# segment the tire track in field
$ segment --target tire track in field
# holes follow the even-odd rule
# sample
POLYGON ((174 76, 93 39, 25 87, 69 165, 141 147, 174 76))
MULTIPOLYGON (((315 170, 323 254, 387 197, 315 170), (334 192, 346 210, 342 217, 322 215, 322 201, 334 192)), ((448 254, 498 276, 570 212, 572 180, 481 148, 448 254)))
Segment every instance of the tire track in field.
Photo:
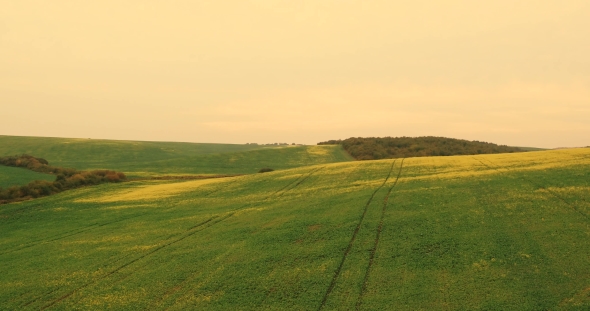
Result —
MULTIPOLYGON (((145 310, 149 310, 159 306, 166 301, 167 298, 173 294, 181 290, 184 285, 194 279, 199 270, 196 271, 188 275, 185 279, 178 283, 169 290, 165 292, 162 296, 152 301, 149 305, 145 310)), ((283 194, 294 189, 318 171, 322 170, 326 166, 323 166, 316 169, 311 170, 308 174, 304 174, 300 176, 292 182, 281 188, 261 201, 264 202, 276 195, 276 198, 280 198, 283 194)), ((226 219, 232 216, 236 213, 244 208, 249 205, 245 205, 241 207, 232 211, 230 216, 226 217, 226 219)))
MULTIPOLYGON (((122 219, 104 223, 96 223, 80 228, 56 234, 47 238, 34 240, 23 246, 22 244, 20 248, 11 249, 7 249, 3 251, 0 251, 0 256, 17 251, 36 246, 37 245, 51 242, 59 240, 65 238, 69 237, 104 226, 138 217, 145 215, 145 214, 136 215, 122 219)), ((226 186, 219 187, 210 192, 205 194, 203 197, 207 197, 212 194, 227 188, 227 184, 226 186)), ((229 183, 235 183, 235 180, 229 183)))
MULTIPOLYGON (((446 274, 446 270, 443 270, 442 278, 442 282, 445 283, 444 289, 441 289, 444 303, 445 307, 445 310, 453 310, 450 308, 451 304, 451 300, 449 292, 450 291, 449 286, 448 275, 446 274)), ((440 168, 436 165, 436 161, 432 160, 433 161, 433 165, 432 169, 434 172, 433 176, 434 175, 437 182, 439 183, 443 182, 440 176, 439 169, 440 168)))
MULTIPOLYGON (((551 195, 564 203, 570 208, 582 216, 588 221, 590 221, 590 216, 583 212, 578 209, 575 205, 570 203, 564 198, 555 192, 542 185, 538 184, 531 180, 525 177, 521 176, 516 178, 518 178, 540 189, 544 190, 551 195)), ((492 164, 490 165, 485 163, 479 159, 472 157, 483 165, 489 168, 497 171, 502 174, 506 174, 507 173, 502 171, 496 166, 492 161, 486 160, 492 164)), ((503 168, 508 171, 512 171, 509 169, 503 168)))
MULTIPOLYGON (((119 220, 114 221, 103 224, 94 224, 86 227, 89 229, 82 230, 76 233, 69 235, 68 236, 72 236, 82 232, 89 231, 105 225, 122 221, 141 216, 146 215, 146 213, 138 215, 119 220), (88 228, 89 227, 93 227, 94 228, 88 228), (98 226, 94 227, 93 226, 98 226)), ((106 267, 110 264, 114 264, 129 257, 133 255, 133 252, 114 259, 112 258, 118 256, 113 256, 108 259, 105 264, 100 265, 99 270, 106 267)), ((27 302, 24 306, 27 306, 49 295, 54 292, 58 291, 62 286, 57 287, 49 292, 38 297, 31 301, 27 302)), ((227 184, 203 195, 206 197, 211 194, 227 188, 227 184)), ((189 231, 196 228, 203 224, 201 223, 186 229, 189 231)), ((182 233, 171 235, 163 241, 165 241, 182 234, 182 233)), ((94 282, 84 285, 78 288, 80 289, 86 287, 94 282)), ((51 240, 52 241, 67 237, 66 236, 51 240)), ((98 279, 101 279, 107 276, 102 276, 98 279)), ((228 184, 234 183, 236 181, 233 181, 228 184)), ((68 232, 76 231, 77 230, 72 230, 68 232)), ((40 244, 46 241, 41 242, 36 244, 40 244)))
POLYGON ((42 239, 31 242, 19 248, 11 249, 5 251, 0 254, 0 256, 32 247, 42 244, 52 242, 69 237, 73 236, 92 230, 115 223, 120 222, 139 217, 145 215, 145 213, 143 214, 136 215, 129 217, 104 223, 96 223, 80 228, 72 230, 59 234, 54 235, 46 239, 42 239))
MULTIPOLYGON (((304 176, 303 178, 296 180, 293 186, 294 187, 286 187, 281 190, 285 190, 283 192, 277 195, 277 198, 279 198, 284 194, 289 191, 292 190, 308 179, 310 177, 317 172, 325 168, 325 166, 323 166, 311 171, 309 174, 305 175, 304 176)), ((278 193, 278 190, 277 192, 274 193, 278 193)), ((269 196, 267 199, 270 198, 269 196)))
MULTIPOLYGON (((162 249, 163 248, 181 241, 190 236, 209 227, 233 216, 239 211, 248 206, 247 204, 231 211, 222 217, 216 216, 212 217, 205 221, 187 229, 181 237, 171 242, 162 245, 122 265, 108 273, 75 289, 46 306, 41 309, 43 310, 57 303, 66 299, 71 296, 76 292, 89 286, 99 281, 142 259, 162 249), (215 219, 219 219, 208 226, 199 230, 195 230, 215 219)), ((267 200, 277 193, 281 195, 290 190, 292 190, 316 172, 324 168, 324 166, 311 171, 308 175, 302 175, 292 182, 281 188, 264 199, 263 201, 267 200), (291 187, 294 183, 295 185, 291 187)), ((171 237, 171 238, 179 235, 177 233, 171 237)))
POLYGON ((329 296, 334 288, 337 281, 340 275, 342 268, 353 245, 355 241, 368 209, 375 195, 386 183, 390 177, 397 159, 394 159, 390 169, 387 176, 383 182, 372 194, 366 204, 364 208, 358 223, 354 230, 351 238, 340 262, 334 274, 330 284, 323 296, 320 306, 318 307, 318 311, 322 309, 325 305, 329 296))
MULTIPOLYGON (((256 308, 258 309, 262 309, 262 307, 265 303, 266 300, 270 297, 271 291, 272 290, 267 290, 269 291, 266 291, 265 297, 259 302, 256 308)), ((357 171, 360 167, 361 166, 355 166, 352 171, 347 172, 345 176, 341 179, 346 180, 357 171)), ((276 266, 275 267, 271 273, 271 274, 275 272, 276 266)), ((292 265, 295 263, 291 263, 293 264, 289 267, 293 267, 292 265)))
MULTIPOLYGON (((229 186, 237 182, 237 180, 238 179, 234 178, 231 181, 221 185, 218 187, 202 196, 203 197, 207 197, 222 190, 229 188, 228 186, 229 186)), ((235 176, 235 177, 239 177, 240 176, 235 176)), ((241 176, 243 175, 239 175, 241 176)))
POLYGON ((360 310, 362 303, 363 297, 365 293, 368 280, 374 260, 377 249, 382 231, 385 213, 391 193, 396 186, 402 173, 403 165, 405 158, 403 158, 400 164, 399 170, 395 180, 392 186, 388 190, 386 197, 384 199, 380 219, 375 238, 373 247, 370 253, 369 262, 366 269, 362 284, 361 291, 357 299, 356 310, 360 310))
POLYGON ((96 279, 86 283, 70 291, 56 299, 48 304, 44 305, 40 310, 44 310, 68 298, 77 292, 93 284, 97 283, 97 281, 104 279, 110 276, 124 268, 154 253, 166 247, 181 241, 214 224, 224 219, 228 218, 228 216, 218 217, 220 216, 214 216, 204 221, 197 225, 190 231, 179 238, 175 240, 161 245, 151 250, 132 260, 125 263, 105 274, 96 279), (206 227, 205 227, 200 230, 194 230, 211 222, 219 217, 219 220, 206 227))
MULTIPOLYGON (((163 244, 149 251, 134 259, 123 264, 111 271, 70 291, 40 308, 42 311, 72 296, 77 292, 94 284, 101 280, 110 276, 126 267, 151 255, 169 246, 177 243, 197 233, 206 229, 231 217, 241 210, 247 207, 248 203, 242 206, 229 212, 222 216, 214 216, 188 229, 178 238, 163 244)), ((324 168, 326 166, 314 169, 310 173, 302 175, 292 182, 288 184, 262 200, 263 202, 269 199, 274 195, 280 193, 279 197, 286 192, 292 190, 310 177, 314 173, 324 168)))

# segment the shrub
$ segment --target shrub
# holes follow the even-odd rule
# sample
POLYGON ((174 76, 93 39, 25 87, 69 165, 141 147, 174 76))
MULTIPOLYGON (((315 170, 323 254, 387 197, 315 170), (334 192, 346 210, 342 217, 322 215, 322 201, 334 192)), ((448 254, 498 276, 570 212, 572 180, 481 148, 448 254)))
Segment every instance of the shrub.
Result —
POLYGON ((257 172, 260 173, 271 172, 275 170, 271 168, 262 168, 257 172))

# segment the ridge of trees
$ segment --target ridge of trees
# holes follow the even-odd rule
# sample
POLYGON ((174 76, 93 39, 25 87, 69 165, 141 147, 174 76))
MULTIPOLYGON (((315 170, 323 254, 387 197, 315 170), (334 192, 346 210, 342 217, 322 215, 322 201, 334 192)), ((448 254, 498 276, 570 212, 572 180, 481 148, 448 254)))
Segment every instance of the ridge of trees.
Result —
POLYGON ((472 141, 442 137, 429 136, 419 137, 407 137, 370 137, 366 138, 358 137, 353 137, 342 140, 331 140, 318 143, 318 145, 342 145, 345 150, 354 158, 358 160, 372 160, 392 158, 435 156, 469 155, 522 152, 527 151, 517 147, 513 147, 478 141, 472 141))
POLYGON ((0 165, 23 168, 42 173, 46 173, 56 175, 56 180, 52 182, 39 180, 33 181, 26 185, 18 186, 14 186, 4 189, 0 188, 0 204, 8 203, 46 196, 58 193, 67 190, 89 185, 95 185, 110 182, 117 182, 126 181, 125 173, 107 170, 79 171, 75 169, 50 166, 47 160, 24 154, 19 156, 0 157, 0 165))

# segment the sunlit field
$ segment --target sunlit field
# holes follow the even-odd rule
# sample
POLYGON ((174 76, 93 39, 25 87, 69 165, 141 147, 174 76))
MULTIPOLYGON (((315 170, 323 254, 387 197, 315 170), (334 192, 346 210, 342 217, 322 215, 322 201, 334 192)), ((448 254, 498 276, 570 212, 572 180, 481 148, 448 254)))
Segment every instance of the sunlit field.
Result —
MULTIPOLYGON (((590 148, 508 154, 420 158, 319 164, 252 175, 196 181, 139 181, 83 188, 40 199, 0 206, 0 295, 1 309, 59 310, 72 309, 97 310, 354 310, 588 310, 590 306, 590 148)), ((309 155, 333 152, 329 149, 308 149, 309 155)))

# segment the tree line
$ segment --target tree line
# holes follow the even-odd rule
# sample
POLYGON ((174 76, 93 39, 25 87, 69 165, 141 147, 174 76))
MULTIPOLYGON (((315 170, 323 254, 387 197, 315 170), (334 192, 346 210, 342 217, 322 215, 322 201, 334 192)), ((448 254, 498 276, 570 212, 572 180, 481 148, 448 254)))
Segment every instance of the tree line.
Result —
POLYGON ((331 140, 318 143, 318 145, 342 145, 345 150, 353 157, 358 160, 371 160, 391 158, 434 156, 468 155, 501 153, 524 152, 521 148, 478 141, 471 141, 441 137, 428 136, 424 137, 371 137, 367 138, 353 137, 343 140, 331 140))
POLYGON ((125 173, 107 170, 80 171, 75 169, 50 166, 47 160, 24 154, 19 156, 0 157, 0 165, 23 168, 42 173, 46 173, 56 175, 56 180, 52 182, 39 180, 33 181, 26 185, 18 186, 14 186, 4 189, 0 188, 0 204, 47 196, 67 190, 89 185, 95 185, 110 182, 120 182, 126 180, 125 173))

